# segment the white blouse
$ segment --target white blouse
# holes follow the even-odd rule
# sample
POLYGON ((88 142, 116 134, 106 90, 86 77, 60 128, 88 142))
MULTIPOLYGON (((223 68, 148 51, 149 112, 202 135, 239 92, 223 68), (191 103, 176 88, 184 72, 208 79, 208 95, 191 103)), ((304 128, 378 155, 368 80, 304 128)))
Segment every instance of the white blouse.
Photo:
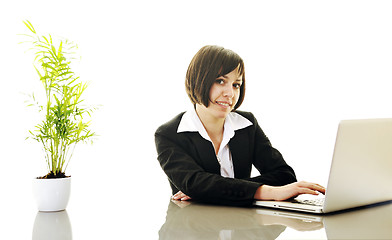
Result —
MULTIPOLYGON (((243 129, 253 124, 249 120, 235 112, 230 112, 225 120, 224 127, 223 138, 217 155, 217 159, 221 167, 221 176, 225 177, 234 178, 234 172, 231 153, 229 147, 229 142, 232 137, 234 137, 236 130, 243 129)), ((183 115, 177 130, 177 133, 184 132, 197 132, 205 139, 209 141, 213 144, 196 112, 195 108, 192 108, 183 115)))

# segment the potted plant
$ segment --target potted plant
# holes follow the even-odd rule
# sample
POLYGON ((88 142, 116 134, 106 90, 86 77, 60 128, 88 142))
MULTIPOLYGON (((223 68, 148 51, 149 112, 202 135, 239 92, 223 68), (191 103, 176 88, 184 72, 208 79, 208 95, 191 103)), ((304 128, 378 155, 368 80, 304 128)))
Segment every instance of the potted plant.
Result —
POLYGON ((87 84, 80 81, 79 79, 71 69, 71 64, 77 45, 70 41, 62 39, 55 41, 51 35, 43 36, 38 35, 33 26, 29 21, 24 21, 24 23, 31 33, 25 36, 28 36, 35 56, 35 62, 34 66, 45 91, 45 99, 41 105, 35 98, 33 93, 31 96, 31 106, 37 106, 39 111, 43 114, 43 119, 40 123, 36 125, 34 130, 30 131, 30 137, 40 143, 44 150, 46 163, 49 172, 44 176, 34 179, 33 186, 33 192, 37 202, 39 211, 59 211, 65 209, 69 200, 71 177, 64 174, 74 151, 76 144, 83 142, 91 141, 97 135, 89 129, 90 122, 86 122, 86 115, 90 116, 95 108, 82 105, 83 99, 81 98, 83 93, 87 88, 87 84))

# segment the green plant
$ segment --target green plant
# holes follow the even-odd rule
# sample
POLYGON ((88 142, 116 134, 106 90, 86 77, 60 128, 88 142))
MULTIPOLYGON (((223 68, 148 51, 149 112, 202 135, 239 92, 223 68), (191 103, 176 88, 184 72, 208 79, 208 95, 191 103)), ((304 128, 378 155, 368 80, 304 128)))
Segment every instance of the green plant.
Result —
POLYGON ((46 100, 43 105, 39 104, 35 99, 34 94, 31 95, 34 105, 38 106, 39 110, 45 114, 44 119, 40 124, 36 125, 34 130, 30 132, 31 138, 42 144, 44 151, 49 173, 41 178, 52 178, 65 177, 65 171, 71 158, 77 143, 91 141, 96 134, 88 129, 90 122, 85 122, 84 117, 91 114, 95 108, 82 105, 83 100, 81 97, 83 93, 87 88, 87 84, 81 82, 71 69, 71 64, 77 45, 67 40, 58 40, 57 45, 50 35, 46 36, 39 36, 32 25, 29 21, 24 21, 24 23, 31 33, 25 35, 30 38, 30 42, 35 55, 34 66, 44 87, 45 91, 46 100))

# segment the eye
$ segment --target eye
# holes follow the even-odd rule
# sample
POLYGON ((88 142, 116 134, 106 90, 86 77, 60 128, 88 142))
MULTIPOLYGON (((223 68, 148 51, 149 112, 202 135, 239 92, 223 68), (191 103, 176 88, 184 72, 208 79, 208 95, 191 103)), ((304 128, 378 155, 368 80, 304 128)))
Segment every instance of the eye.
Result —
POLYGON ((222 79, 216 79, 216 83, 220 84, 221 85, 222 85, 226 82, 222 79))
POLYGON ((234 83, 233 86, 234 88, 239 89, 240 89, 241 85, 242 84, 236 83, 234 83))

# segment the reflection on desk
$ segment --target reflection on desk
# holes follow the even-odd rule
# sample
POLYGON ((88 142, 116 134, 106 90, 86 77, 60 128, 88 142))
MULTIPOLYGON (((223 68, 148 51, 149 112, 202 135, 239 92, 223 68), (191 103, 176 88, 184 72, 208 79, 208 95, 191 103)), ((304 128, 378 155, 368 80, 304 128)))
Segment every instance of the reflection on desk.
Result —
POLYGON ((72 233, 71 224, 66 210, 63 211, 55 212, 38 212, 34 222, 33 233, 32 240, 72 240, 72 233))
POLYGON ((373 206, 360 209, 332 215, 324 217, 324 224, 328 239, 392 239, 392 201, 387 203, 380 204, 377 206, 373 206))
POLYGON ((206 205, 190 202, 170 201, 167 212, 166 221, 161 228, 159 232, 159 239, 227 239, 277 239, 288 227, 298 232, 297 236, 307 232, 321 229, 324 227, 328 239, 392 239, 392 204, 386 204, 344 212, 326 216, 310 214, 305 214, 287 211, 274 210, 263 208, 242 208, 206 205))
POLYGON ((196 203, 175 201, 170 201, 168 208, 166 220, 159 232, 159 236, 161 240, 170 239, 229 239, 233 240, 238 239, 276 239, 286 228, 286 226, 295 226, 304 229, 317 229, 322 228, 322 223, 316 223, 317 227, 311 222, 305 222, 299 219, 281 218, 273 215, 259 214, 257 209, 204 205, 196 203), (283 221, 277 224, 276 223, 279 219, 283 221))

